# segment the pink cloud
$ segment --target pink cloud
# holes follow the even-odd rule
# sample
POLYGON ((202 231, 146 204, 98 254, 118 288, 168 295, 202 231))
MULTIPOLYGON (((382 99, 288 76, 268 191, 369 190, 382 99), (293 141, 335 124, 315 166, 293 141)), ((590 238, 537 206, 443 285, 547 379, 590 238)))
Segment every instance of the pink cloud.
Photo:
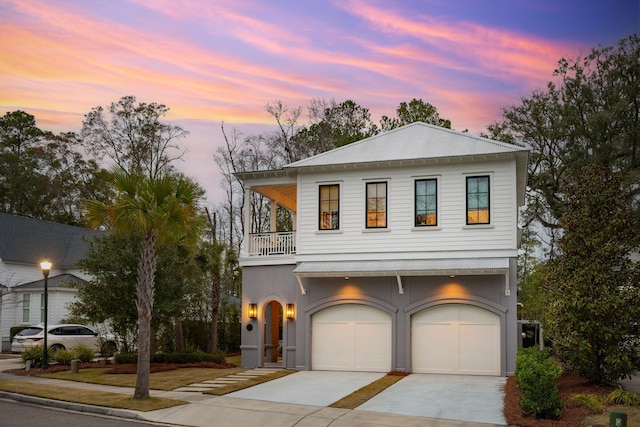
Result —
POLYGON ((423 15, 415 16, 404 16, 388 5, 378 7, 363 0, 344 0, 333 4, 345 11, 366 21, 375 29, 382 32, 411 39, 429 47, 430 59, 436 61, 435 65, 470 70, 480 74, 497 76, 510 79, 539 79, 549 76, 551 67, 564 55, 575 50, 576 46, 564 45, 541 38, 510 31, 502 30, 464 21, 455 21, 423 15))

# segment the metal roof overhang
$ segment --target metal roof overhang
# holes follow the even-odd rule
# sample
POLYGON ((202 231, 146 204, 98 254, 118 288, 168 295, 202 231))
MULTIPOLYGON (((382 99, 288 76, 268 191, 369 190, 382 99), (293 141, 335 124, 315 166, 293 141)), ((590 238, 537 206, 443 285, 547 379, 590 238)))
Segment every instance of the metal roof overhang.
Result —
POLYGON ((509 258, 462 258, 458 259, 432 259, 398 260, 345 261, 319 262, 303 262, 292 271, 296 276, 302 293, 306 294, 306 290, 302 284, 301 277, 352 277, 396 276, 398 282, 399 292, 403 294, 402 276, 456 275, 489 274, 505 274, 507 278, 505 294, 509 294, 509 284, 508 280, 509 258))

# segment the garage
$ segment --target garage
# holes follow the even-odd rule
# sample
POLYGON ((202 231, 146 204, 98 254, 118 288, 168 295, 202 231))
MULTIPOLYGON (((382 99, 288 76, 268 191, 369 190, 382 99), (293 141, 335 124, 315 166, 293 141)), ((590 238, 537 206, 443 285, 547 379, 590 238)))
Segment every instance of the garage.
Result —
POLYGON ((412 370, 416 373, 427 373, 473 375, 500 375, 500 317, 492 312, 478 307, 462 304, 446 304, 424 310, 413 315, 411 323, 412 355, 412 370))
POLYGON ((365 305, 353 304, 344 304, 322 310, 312 316, 311 366, 313 370, 387 372, 391 370, 391 345, 392 339, 391 316, 379 309, 365 305))

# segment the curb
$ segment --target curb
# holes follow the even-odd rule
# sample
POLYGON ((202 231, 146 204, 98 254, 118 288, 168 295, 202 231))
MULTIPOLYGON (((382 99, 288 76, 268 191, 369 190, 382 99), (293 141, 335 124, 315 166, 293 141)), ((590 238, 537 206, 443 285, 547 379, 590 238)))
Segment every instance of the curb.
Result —
POLYGON ((112 408, 89 405, 32 396, 15 393, 0 391, 0 398, 8 399, 21 402, 62 409, 70 410, 83 413, 89 413, 106 416, 111 416, 121 418, 143 421, 150 421, 145 418, 137 414, 124 410, 112 408))

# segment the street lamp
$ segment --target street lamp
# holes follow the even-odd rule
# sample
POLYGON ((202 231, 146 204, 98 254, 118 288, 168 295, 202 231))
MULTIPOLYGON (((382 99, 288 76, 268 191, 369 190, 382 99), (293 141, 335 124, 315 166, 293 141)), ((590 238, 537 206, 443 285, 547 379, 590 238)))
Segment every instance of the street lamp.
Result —
POLYGON ((44 370, 48 369, 48 344, 47 340, 48 332, 48 278, 52 263, 46 260, 40 263, 41 268, 44 276, 44 341, 43 364, 43 368, 44 370))

